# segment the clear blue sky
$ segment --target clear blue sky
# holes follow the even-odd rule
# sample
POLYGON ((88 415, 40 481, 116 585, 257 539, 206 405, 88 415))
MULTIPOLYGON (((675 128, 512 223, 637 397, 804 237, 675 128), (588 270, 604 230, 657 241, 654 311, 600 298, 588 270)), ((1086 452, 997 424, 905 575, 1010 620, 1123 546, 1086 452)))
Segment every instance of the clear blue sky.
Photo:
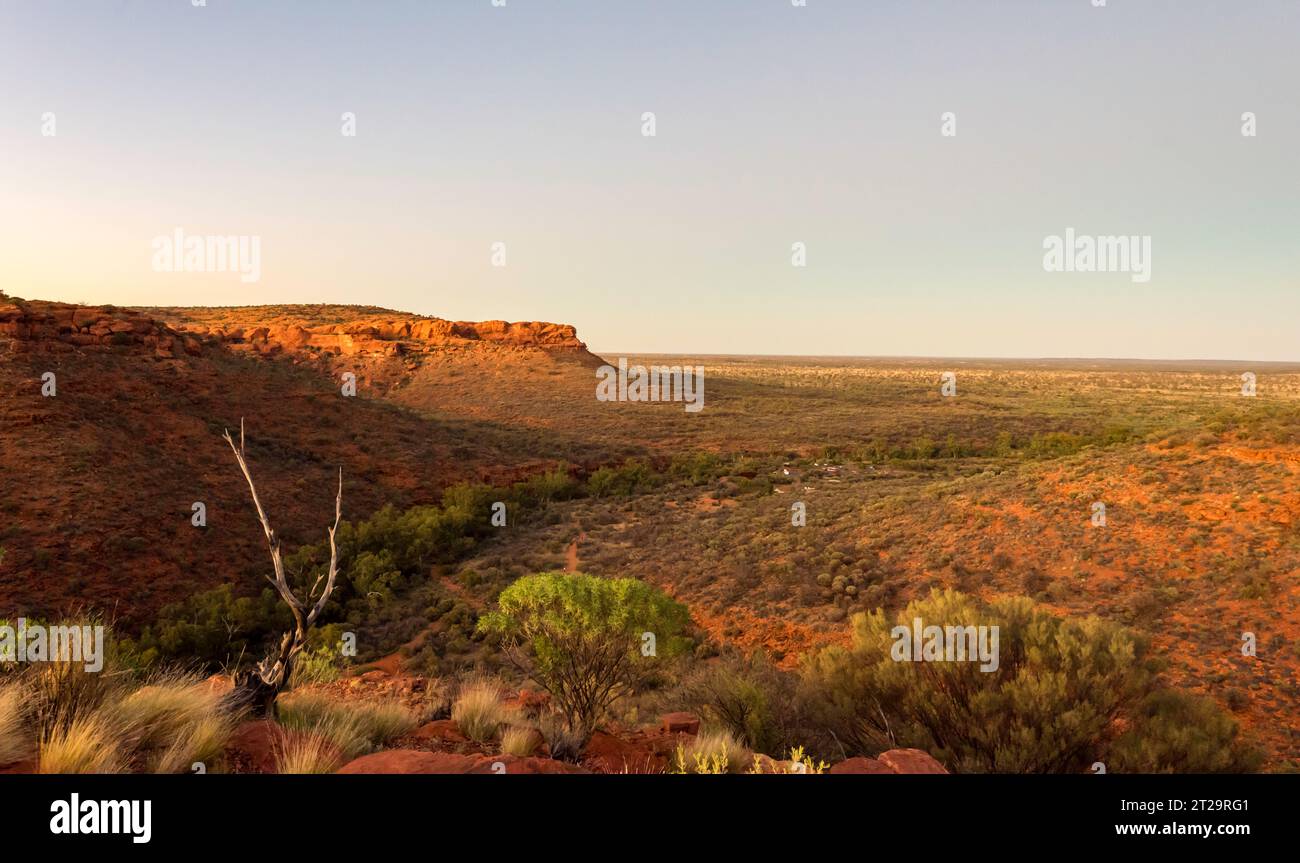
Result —
POLYGON ((266 0, 137 0, 0 0, 0 286, 20 296, 118 304, 371 303, 454 319, 538 319, 573 323, 596 350, 719 353, 1300 359, 1300 4, 1292 0, 1111 0, 1101 9, 1088 0, 807 0, 586 0, 439 0, 366 2, 266 0), (243 285, 235 275, 154 273, 150 241, 178 225, 190 232, 260 236, 262 281, 243 285), (1138 234, 1152 237, 1153 275, 1044 273, 1042 239, 1071 227, 1083 234, 1138 234), (793 242, 807 243, 808 267, 789 265, 793 242), (943 112, 957 114, 957 137, 939 135, 943 112), (1244 111, 1256 112, 1258 136, 1239 134, 1244 111), (491 266, 491 244, 506 242, 507 267, 491 266), (339 134, 343 111, 356 113, 356 137, 339 134), (657 137, 640 135, 644 111, 657 114, 657 137), (55 113, 57 136, 40 135, 45 112, 55 113))

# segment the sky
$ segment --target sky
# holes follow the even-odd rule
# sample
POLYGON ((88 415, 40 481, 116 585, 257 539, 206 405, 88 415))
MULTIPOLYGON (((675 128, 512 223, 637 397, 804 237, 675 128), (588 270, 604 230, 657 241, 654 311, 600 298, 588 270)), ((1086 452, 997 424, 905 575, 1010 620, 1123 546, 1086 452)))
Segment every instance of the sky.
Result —
POLYGON ((458 320, 540 320, 570 323, 596 352, 1300 360, 1300 3, 1295 0, 989 0, 548 0, 370 0, 205 0, 0 0, 0 289, 27 298, 124 305, 369 304, 458 320), (258 238, 261 274, 159 271, 154 242, 180 228, 187 234, 258 238), (1150 238, 1149 280, 1124 272, 1052 272, 1044 268, 1045 241, 1074 234, 1150 238), (1255 115, 1255 135, 1242 135, 1245 112, 1255 115))

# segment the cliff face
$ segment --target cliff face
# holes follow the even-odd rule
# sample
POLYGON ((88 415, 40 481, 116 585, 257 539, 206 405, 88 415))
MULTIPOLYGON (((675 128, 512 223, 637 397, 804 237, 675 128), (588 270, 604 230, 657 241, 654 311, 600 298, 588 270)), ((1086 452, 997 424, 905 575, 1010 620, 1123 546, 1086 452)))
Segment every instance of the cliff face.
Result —
POLYGON ((159 316, 179 330, 199 336, 214 338, 237 349, 241 347, 263 353, 308 351, 346 356, 371 355, 386 356, 406 356, 450 350, 489 347, 543 350, 547 352, 585 354, 586 347, 572 326, 545 322, 460 322, 365 307, 337 307, 268 306, 239 308, 188 308, 144 310, 159 316))
POLYGON ((363 307, 309 307, 275 306, 231 308, 126 308, 11 299, 0 295, 0 339, 8 338, 13 352, 59 351, 80 348, 136 348, 154 352, 158 357, 173 357, 179 350, 196 356, 209 344, 264 354, 299 353, 345 356, 410 357, 459 349, 496 348, 544 351, 555 354, 588 355, 573 326, 543 322, 461 322, 363 307))
POLYGON ((71 351, 81 348, 120 349, 151 353, 162 358, 174 357, 179 350, 196 356, 203 351, 199 339, 178 332, 151 316, 135 310, 108 306, 88 306, 40 301, 28 301, 0 296, 0 341, 8 340, 9 350, 15 353, 34 353, 71 351))
POLYGON ((447 348, 471 348, 487 344, 518 348, 536 348, 551 351, 584 351, 586 346, 577 337, 573 326, 534 322, 509 323, 498 320, 480 323, 455 322, 438 319, 408 319, 404 320, 361 320, 344 324, 322 324, 307 326, 297 324, 239 327, 196 327, 193 331, 234 345, 246 344, 261 352, 313 350, 348 356, 363 354, 396 355, 417 354, 447 348))

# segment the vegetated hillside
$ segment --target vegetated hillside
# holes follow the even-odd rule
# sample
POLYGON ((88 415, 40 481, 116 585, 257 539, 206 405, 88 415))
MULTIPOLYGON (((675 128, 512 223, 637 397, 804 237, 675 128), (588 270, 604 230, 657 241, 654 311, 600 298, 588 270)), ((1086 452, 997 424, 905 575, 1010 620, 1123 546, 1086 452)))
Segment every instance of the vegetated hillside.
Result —
POLYGON ((273 306, 141 309, 185 333, 218 341, 232 351, 309 365, 338 382, 347 373, 355 373, 360 396, 383 399, 437 420, 470 424, 457 455, 467 460, 479 460, 484 433, 509 452, 508 464, 541 457, 591 468, 647 450, 647 435, 636 423, 609 417, 610 408, 629 407, 596 402, 594 372, 604 361, 587 351, 572 326, 541 322, 456 322, 364 306, 273 306))
MULTIPOLYGON (((162 312, 18 300, 0 295, 0 515, 0 615, 55 615, 78 605, 103 610, 127 625, 148 620, 161 605, 223 581, 241 582, 266 568, 265 544, 222 430, 246 421, 252 469, 274 526, 289 544, 320 541, 331 514, 337 469, 343 467, 345 518, 363 518, 387 503, 400 507, 437 501, 445 486, 464 480, 504 483, 550 466, 529 452, 526 440, 497 423, 431 418, 372 396, 391 369, 372 359, 370 347, 379 346, 378 358, 404 357, 414 345, 427 360, 441 348, 471 356, 480 350, 520 367, 572 364, 585 352, 570 328, 547 325, 452 324, 446 336, 428 319, 383 312, 400 341, 380 335, 299 333, 295 344, 276 343, 290 328, 202 331, 182 309, 167 323, 162 312), (357 398, 342 394, 343 370, 357 374, 357 398), (191 522, 196 501, 206 506, 206 528, 191 522), (48 380, 54 394, 41 394, 48 380)), ((312 308, 317 315, 372 320, 374 309, 312 308)))

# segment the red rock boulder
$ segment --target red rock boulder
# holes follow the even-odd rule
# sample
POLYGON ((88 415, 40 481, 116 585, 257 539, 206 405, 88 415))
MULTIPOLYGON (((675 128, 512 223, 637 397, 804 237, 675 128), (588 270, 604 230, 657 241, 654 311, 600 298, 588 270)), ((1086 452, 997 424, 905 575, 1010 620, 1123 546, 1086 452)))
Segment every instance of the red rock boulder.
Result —
POLYGON ((879 754, 878 760, 892 769, 894 773, 905 774, 947 774, 948 772, 940 763, 927 753, 921 750, 908 748, 890 750, 879 754))
POLYGON ((664 714, 661 718, 663 732, 667 734, 683 733, 693 735, 699 734, 700 718, 692 713, 682 712, 664 714))

